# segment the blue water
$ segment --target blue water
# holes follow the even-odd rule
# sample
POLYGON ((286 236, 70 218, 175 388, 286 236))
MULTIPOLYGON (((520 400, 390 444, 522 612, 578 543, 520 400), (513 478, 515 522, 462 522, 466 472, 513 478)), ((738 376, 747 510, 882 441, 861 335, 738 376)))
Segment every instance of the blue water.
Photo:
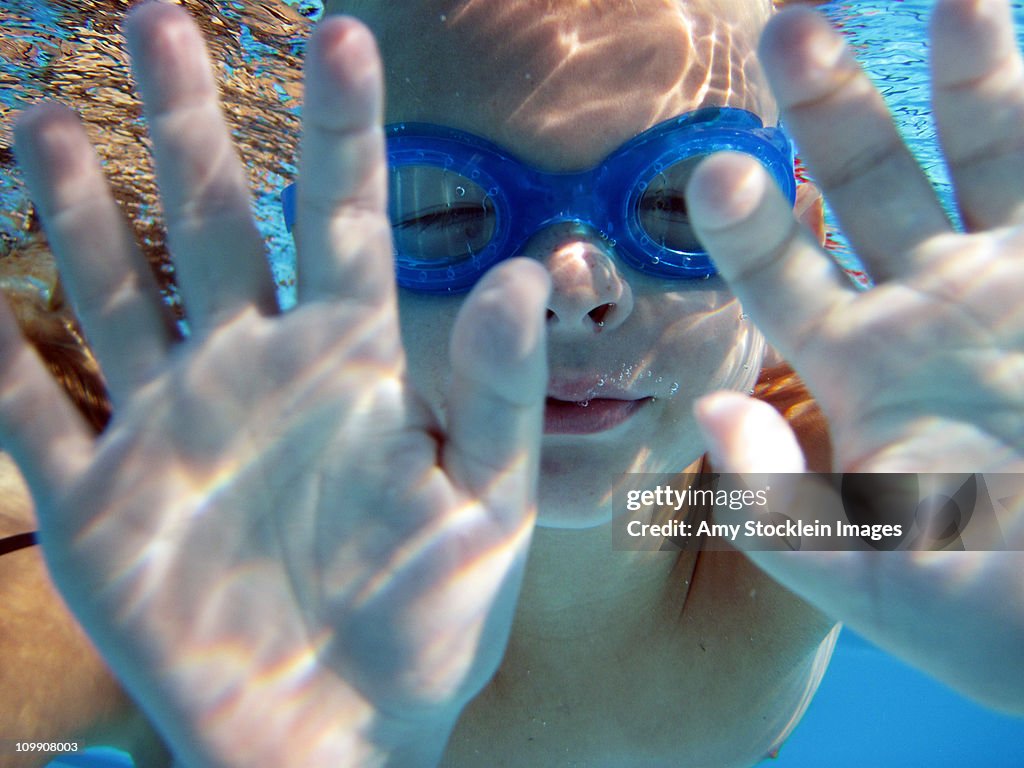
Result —
MULTIPOLYGON (((766 764, 776 768, 887 768, 891 766, 942 768, 1024 768, 1024 720, 997 715, 968 701, 884 653, 849 631, 842 633, 829 671, 807 714, 776 760, 766 764)), ((934 139, 934 129, 929 110, 926 21, 932 3, 927 0, 858 0, 830 3, 824 11, 844 30, 893 110, 906 141, 932 179, 940 198, 955 219, 951 188, 934 139)), ((125 768, 132 765, 128 756, 108 751, 65 758, 51 764, 52 768, 125 768)), ((307 16, 316 16, 317 0, 292 0, 307 16)), ((1013 3, 1017 26, 1024 43, 1024 3, 1013 3)), ((262 216, 269 238, 279 241, 279 227, 270 216, 262 216)), ((853 263, 840 232, 833 233, 841 259, 853 263)), ((259 207, 277 205, 269 196, 258 201, 259 207)))
POLYGON ((969 701, 930 678, 882 652, 852 632, 844 631, 818 694, 777 760, 765 763, 764 768, 973 768, 1022 768, 1024 764, 1024 719, 999 715, 969 701))

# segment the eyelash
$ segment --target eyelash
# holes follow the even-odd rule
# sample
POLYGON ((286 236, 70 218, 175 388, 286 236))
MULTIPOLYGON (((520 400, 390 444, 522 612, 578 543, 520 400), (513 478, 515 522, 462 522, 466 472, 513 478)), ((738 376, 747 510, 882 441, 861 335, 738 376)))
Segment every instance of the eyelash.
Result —
POLYGON ((667 196, 657 196, 648 201, 643 202, 641 207, 650 211, 660 210, 675 214, 688 215, 688 209, 685 197, 678 195, 671 195, 667 196), (668 201, 669 206, 660 207, 656 204, 668 201))
POLYGON ((421 215, 400 222, 394 225, 396 229, 405 229, 416 227, 426 230, 432 228, 446 228, 466 224, 483 218, 486 212, 481 205, 463 206, 449 206, 438 210, 427 212, 421 215))

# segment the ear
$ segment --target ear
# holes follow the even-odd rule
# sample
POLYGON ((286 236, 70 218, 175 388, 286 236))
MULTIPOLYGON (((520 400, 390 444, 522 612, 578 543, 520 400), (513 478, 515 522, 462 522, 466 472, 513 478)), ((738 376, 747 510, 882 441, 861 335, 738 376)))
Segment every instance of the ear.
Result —
POLYGON ((808 182, 798 185, 796 200, 794 206, 794 215, 815 237, 820 244, 824 245, 826 237, 824 217, 824 203, 821 191, 813 183, 808 182))

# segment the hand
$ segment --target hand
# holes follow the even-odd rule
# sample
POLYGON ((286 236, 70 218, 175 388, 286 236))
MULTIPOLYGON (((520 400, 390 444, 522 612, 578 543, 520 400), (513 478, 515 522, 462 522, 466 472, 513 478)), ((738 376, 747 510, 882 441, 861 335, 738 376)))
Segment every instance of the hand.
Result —
POLYGON ((186 764, 256 766, 365 764, 383 754, 396 764, 436 762, 461 708, 494 674, 507 638, 534 513, 534 495, 546 376, 543 329, 547 282, 540 265, 513 261, 490 273, 467 300, 453 332, 451 410, 444 430, 406 381, 397 318, 386 195, 379 58, 369 32, 351 20, 331 19, 320 26, 309 46, 298 218, 299 306, 283 315, 278 310, 240 167, 216 103, 216 89, 198 31, 181 9, 153 2, 134 11, 125 27, 148 117, 172 251, 191 326, 191 339, 178 345, 76 117, 53 104, 28 111, 16 125, 17 150, 80 317, 105 371, 116 413, 107 431, 95 440, 22 339, 6 307, 0 316, 0 438, 16 457, 32 488, 52 575, 95 642, 186 764))
MULTIPOLYGON (((936 4, 932 30, 934 111, 967 232, 955 234, 925 177, 900 140, 881 97, 824 20, 806 9, 783 12, 768 26, 760 53, 790 131, 876 285, 859 292, 793 219, 756 165, 738 156, 715 157, 696 173, 690 192, 700 235, 747 311, 804 378, 829 419, 838 472, 1019 472, 1024 470, 1024 318, 1019 307, 1024 290, 1024 77, 1007 4, 1001 0, 942 0, 936 4)), ((1014 551, 993 553, 751 553, 751 557, 782 583, 881 644, 969 694, 1002 708, 1024 712, 1024 556, 1014 551)), ((769 408, 739 396, 719 394, 699 404, 699 417, 720 469, 739 472, 803 471, 803 461, 787 427, 769 408)), ((1004 534, 1011 549, 1024 547, 1024 509, 1017 509, 1004 534)))

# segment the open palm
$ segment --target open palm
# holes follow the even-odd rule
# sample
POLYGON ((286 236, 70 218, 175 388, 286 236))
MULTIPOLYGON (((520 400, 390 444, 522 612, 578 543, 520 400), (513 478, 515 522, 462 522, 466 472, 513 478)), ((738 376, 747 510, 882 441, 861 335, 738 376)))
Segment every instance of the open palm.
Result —
POLYGON ((539 265, 511 262, 489 274, 467 301, 453 333, 451 411, 444 429, 407 383, 396 315, 383 147, 379 61, 370 35, 353 21, 336 19, 323 24, 310 44, 298 225, 299 307, 278 313, 240 167, 217 106, 215 87, 197 30, 179 8, 154 3, 134 11, 126 27, 150 125, 172 252, 192 328, 189 340, 178 345, 74 115, 52 104, 24 114, 17 127, 18 150, 72 297, 107 377, 116 413, 106 433, 94 440, 21 338, 8 311, 0 324, 0 433, 30 480, 51 572, 100 649, 187 762, 280 766, 361 764, 379 754, 425 763, 436 760, 462 705, 480 690, 496 668, 508 633, 534 512, 533 499, 546 377, 543 330, 546 278, 539 265))
MULTIPOLYGON (((1024 466, 1024 201, 1024 73, 1007 4, 1001 0, 937 2, 933 24, 933 104, 942 143, 967 233, 954 233, 926 178, 897 135, 882 99, 825 20, 804 9, 779 14, 767 31, 760 51, 788 127, 875 284, 859 292, 807 234, 799 230, 758 169, 740 157, 724 156, 708 162, 695 177, 693 206, 702 238, 752 317, 806 381, 829 419, 837 472, 1022 472, 1024 466)), ((998 707, 1024 712, 1024 560, 1019 551, 915 554, 903 552, 751 553, 751 557, 782 583, 900 655, 964 691, 998 707)), ((722 394, 700 405, 701 419, 722 468, 742 472, 801 471, 804 464, 791 434, 777 415, 741 397, 722 394)), ((1003 532, 1009 549, 1024 549, 1024 508, 1010 508, 1003 532)))

